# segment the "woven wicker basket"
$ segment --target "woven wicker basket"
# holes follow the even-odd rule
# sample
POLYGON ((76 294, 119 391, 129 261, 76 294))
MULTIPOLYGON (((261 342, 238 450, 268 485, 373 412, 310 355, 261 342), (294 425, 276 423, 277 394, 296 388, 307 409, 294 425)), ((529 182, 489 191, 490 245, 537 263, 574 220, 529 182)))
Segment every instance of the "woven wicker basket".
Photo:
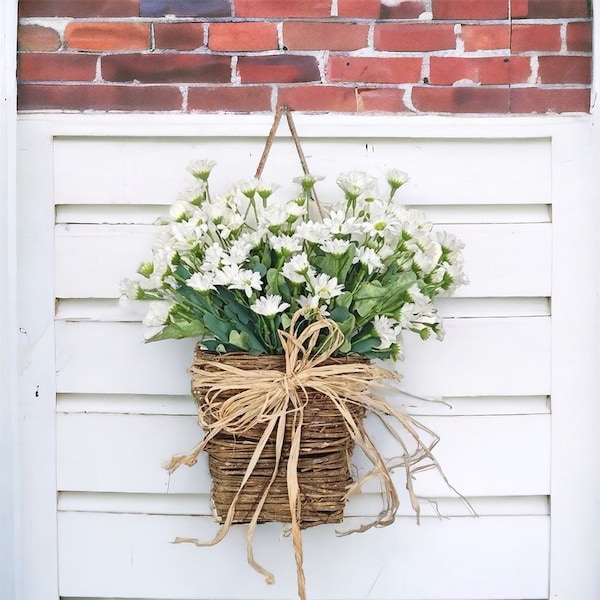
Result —
MULTIPOLYGON (((342 416, 329 398, 309 387, 307 394, 297 472, 300 495, 300 509, 299 522, 301 529, 327 523, 338 523, 342 521, 347 492, 352 482, 350 460, 354 445, 342 416)), ((234 498, 239 489, 257 443, 264 431, 264 426, 256 426, 240 434, 233 435, 222 431, 207 443, 205 449, 208 455, 212 486, 211 494, 215 518, 223 523, 234 498)), ((275 465, 275 445, 274 434, 264 449, 254 470, 237 501, 234 519, 234 523, 249 523, 273 473, 275 465)), ((259 522, 291 522, 286 477, 286 470, 291 438, 291 426, 288 422, 279 469, 260 514, 259 522)), ((263 369, 285 371, 285 360, 283 356, 257 356, 241 353, 215 354, 197 348, 194 355, 194 364, 207 361, 224 363, 248 371, 263 369)), ((215 407, 214 401, 210 411, 205 411, 207 389, 198 375, 192 374, 192 392, 197 404, 200 417, 207 423, 214 422, 215 407)), ((370 362, 362 357, 329 358, 327 364, 370 362)), ((364 419, 364 407, 349 405, 350 410, 356 422, 364 419)), ((217 402, 223 402, 237 392, 233 390, 221 396, 217 402)))

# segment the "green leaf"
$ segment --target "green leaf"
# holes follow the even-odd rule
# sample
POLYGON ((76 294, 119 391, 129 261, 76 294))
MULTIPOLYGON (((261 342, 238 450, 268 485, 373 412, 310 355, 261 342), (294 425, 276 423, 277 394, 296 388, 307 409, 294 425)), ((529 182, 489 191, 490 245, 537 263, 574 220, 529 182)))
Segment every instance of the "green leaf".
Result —
POLYGON ((379 338, 370 337, 368 338, 359 340, 355 343, 353 343, 351 349, 352 353, 363 354, 367 355, 374 350, 375 347, 381 343, 379 338))
POLYGON ((181 339, 189 337, 201 337, 206 331, 202 323, 198 323, 175 324, 168 324, 158 333, 150 338, 147 339, 146 342, 151 342, 169 339, 181 339))
POLYGON ((271 293, 276 294, 281 296, 283 300, 291 304, 291 300, 292 296, 290 287, 288 281, 280 272, 275 269, 269 269, 267 272, 267 282, 270 289, 271 293))
POLYGON ((337 307, 331 311, 330 318, 335 321, 346 338, 349 339, 352 334, 356 324, 356 320, 354 315, 350 313, 346 307, 337 307))
POLYGON ((362 317, 370 315, 381 314, 378 309, 387 291, 377 282, 366 282, 359 285, 354 295, 354 306, 357 313, 362 317))
POLYGON ((287 331, 288 330, 291 323, 291 318, 286 313, 282 313, 281 316, 281 327, 282 329, 287 331))
POLYGON ((246 351, 250 349, 249 338, 248 334, 245 332, 239 332, 235 330, 231 330, 229 337, 229 343, 241 349, 246 351))
POLYGON ((352 349, 352 345, 348 339, 346 339, 342 345, 338 348, 337 353, 340 354, 345 354, 343 355, 350 353, 352 349))
POLYGON ((353 298, 353 293, 346 291, 341 294, 335 298, 335 303, 336 307, 341 306, 348 308, 350 308, 353 298))
POLYGON ((356 246, 353 244, 351 244, 346 252, 341 258, 339 262, 338 271, 338 282, 345 283, 346 277, 349 271, 352 266, 352 262, 354 258, 356 251, 356 246))
POLYGON ((338 271, 338 261, 333 255, 329 254, 322 254, 314 257, 312 261, 319 271, 324 273, 331 277, 338 277, 339 282, 338 271))
POLYGON ((223 341, 227 341, 231 332, 233 328, 230 323, 211 314, 207 314, 204 318, 204 322, 207 329, 209 331, 216 337, 223 341))
POLYGON ((251 310, 244 306, 234 301, 230 302, 224 308, 225 314, 238 324, 246 326, 253 324, 255 314, 251 310))
POLYGON ((263 263, 259 262, 258 257, 252 256, 251 259, 250 263, 250 267, 254 272, 258 272, 263 278, 266 274, 268 269, 267 268, 263 263), (252 260, 252 259, 257 259, 253 261, 252 260))
POLYGON ((387 269, 384 274, 380 281, 381 281, 382 285, 386 286, 387 284, 395 279, 398 272, 398 266, 396 262, 392 262, 387 269))
POLYGON ((404 298, 407 291, 417 280, 416 275, 412 272, 398 274, 385 288, 385 293, 381 303, 380 314, 390 316, 397 315, 401 309, 404 303, 404 298))
POLYGON ((330 318, 338 323, 344 322, 350 315, 348 308, 344 306, 338 306, 332 310, 330 314, 330 318))

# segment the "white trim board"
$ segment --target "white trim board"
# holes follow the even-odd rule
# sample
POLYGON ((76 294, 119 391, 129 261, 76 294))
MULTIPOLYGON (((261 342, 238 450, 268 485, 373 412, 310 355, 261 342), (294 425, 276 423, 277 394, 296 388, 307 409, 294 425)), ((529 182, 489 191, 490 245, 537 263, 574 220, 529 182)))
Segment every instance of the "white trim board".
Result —
POLYGON ((0 32, 4 32, 0 55, 0 433, 0 471, 2 478, 0 489, 0 598, 19 598, 22 567, 20 560, 19 496, 18 455, 17 380, 16 287, 16 221, 15 216, 16 194, 15 155, 16 143, 16 84, 14 75, 16 70, 16 26, 17 18, 16 1, 7 1, 0 7, 0 32))

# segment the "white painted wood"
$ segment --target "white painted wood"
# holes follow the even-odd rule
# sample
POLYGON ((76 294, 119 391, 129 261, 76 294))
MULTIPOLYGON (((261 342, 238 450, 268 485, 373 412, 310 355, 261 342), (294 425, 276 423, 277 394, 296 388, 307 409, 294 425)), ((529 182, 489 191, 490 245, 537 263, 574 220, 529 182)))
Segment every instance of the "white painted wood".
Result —
MULTIPOLYGON (((597 351, 588 325, 598 315, 593 301, 597 289, 590 273, 595 270, 589 164, 591 120, 584 117, 476 119, 348 117, 339 115, 298 115, 296 121, 311 149, 310 163, 339 143, 349 149, 335 156, 348 164, 359 159, 373 165, 391 149, 411 173, 410 187, 405 188, 412 202, 432 207, 438 221, 470 231, 545 232, 535 238, 540 244, 523 245, 521 260, 530 265, 515 272, 531 288, 484 287, 475 295, 450 300, 445 343, 407 341, 405 388, 456 402, 460 416, 450 417, 439 404, 425 418, 445 432, 439 450, 470 495, 482 489, 493 495, 475 499, 493 504, 498 515, 445 521, 428 517, 426 526, 406 536, 404 518, 392 528, 373 532, 370 541, 352 535, 339 547, 311 531, 310 572, 318 598, 597 598, 597 517, 593 503, 599 488, 592 451, 577 456, 577 473, 573 471, 574 450, 592 447, 597 438, 597 383, 591 365, 597 363, 597 351), (484 449, 474 473, 453 466, 467 461, 465 440, 474 440, 484 449), (337 556, 343 588, 324 574, 324 556, 337 556), (449 163, 431 175, 432 164, 451 154, 449 163), (546 494, 551 491, 552 516, 547 515, 546 494), (424 562, 425 549, 433 553, 432 564, 424 562), (549 555, 551 552, 552 580, 548 591, 549 555), (573 326, 573 315, 590 315, 573 326), (487 453, 489 470, 480 467, 487 453), (573 304, 573 289, 582 291, 573 304)), ((114 465, 118 458, 126 466, 154 458, 164 441, 140 458, 139 447, 149 442, 143 431, 148 422, 188 423, 190 437, 199 433, 189 415, 189 380, 185 372, 193 342, 142 343, 141 314, 92 289, 81 294, 88 281, 75 271, 78 250, 69 260, 59 261, 56 270, 48 250, 58 238, 57 257, 70 258, 61 248, 62 237, 54 238, 52 201, 60 222, 150 224, 152 211, 171 202, 190 152, 215 148, 226 159, 232 143, 241 151, 240 169, 253 163, 270 123, 270 116, 25 116, 20 120, 20 145, 24 165, 36 165, 38 181, 22 181, 23 218, 31 230, 23 235, 24 273, 38 275, 36 281, 22 281, 24 340, 22 385, 26 485, 38 509, 24 545, 30 560, 34 541, 55 539, 56 481, 54 464, 41 473, 32 457, 51 456, 59 449, 59 481, 78 458, 99 466, 90 486, 119 472, 114 465), (137 439, 139 446, 99 457, 95 448, 119 432, 115 439, 137 439), (53 281, 72 287, 55 316, 53 281), (58 437, 54 438, 54 404, 51 411, 46 394, 58 386, 58 437), (96 176, 114 166, 115 178, 96 176), (138 165, 126 180, 126 165, 138 165), (42 402, 33 404, 38 385, 42 402)), ((191 507, 197 495, 173 498, 158 489, 150 495, 86 491, 86 474, 75 475, 59 499, 60 570, 52 547, 35 556, 42 579, 28 582, 29 599, 49 590, 53 600, 58 572, 62 594, 78 597, 268 598, 294 595, 294 574, 281 576, 282 586, 270 589, 246 567, 242 539, 205 551, 168 544, 174 535, 199 535, 199 528, 211 527, 208 518, 194 519, 176 512, 207 511, 206 494, 201 509, 191 507), (202 570, 217 574, 231 559, 240 560, 219 591, 205 586, 202 570)), ((497 264, 479 263, 477 278, 516 280, 497 264)), ((349 514, 363 514, 372 510, 373 494, 358 496, 349 514)), ((428 472, 416 482, 429 492, 441 491, 428 472)), ((265 540, 265 550, 290 563, 292 557, 265 540)), ((108 280, 119 263, 101 263, 99 278, 108 280)), ((451 498, 440 498, 441 507, 457 515, 451 498)), ((153 428, 155 441, 175 428, 153 428)), ((33 514, 33 501, 23 507, 33 514)))
MULTIPOLYGON (((139 493, 209 493, 210 483, 203 454, 200 468, 181 468, 170 476, 163 467, 173 455, 187 452, 201 440, 203 435, 193 416, 62 413, 58 415, 57 426, 58 489, 64 491, 126 492, 139 493)), ((450 480, 463 494, 474 497, 543 495, 549 493, 550 477, 550 416, 544 414, 512 416, 421 417, 420 421, 442 437, 435 453, 450 480)), ((417 494, 428 497, 446 497, 454 495, 434 471, 428 471, 415 476, 417 494)), ((389 437, 377 420, 367 419, 367 426, 383 457, 390 460, 402 450, 389 437)), ((354 462, 360 473, 367 472, 370 463, 357 451, 354 462)), ((378 484, 374 481, 365 483, 363 491, 377 494, 378 484)), ((405 486, 404 472, 395 473, 396 488, 401 489, 405 486)))
POLYGON ((18 447, 18 403, 17 380, 16 257, 16 172, 15 161, 16 139, 16 84, 14 76, 16 68, 16 2, 5 2, 0 9, 0 30, 3 34, 0 55, 0 391, 0 471, 2 478, 0 489, 0 598, 16 598, 21 592, 22 567, 18 558, 21 543, 18 447))
POLYGON ((54 236, 52 194, 52 140, 45 136, 27 140, 19 135, 17 160, 18 196, 17 210, 18 234, 18 312, 19 338, 18 359, 19 363, 20 473, 21 477, 20 506, 23 521, 21 538, 20 561, 23 569, 22 600, 56 599, 58 595, 57 556, 56 544, 47 542, 57 538, 56 503, 55 424, 54 309, 53 279, 54 263, 52 250, 54 236), (35 577, 30 574, 31 565, 35 565, 35 577))
MULTIPOLYGON (((546 297, 461 298, 452 297, 438 299, 436 303, 439 313, 448 319, 455 318, 516 317, 550 316, 550 299, 546 297)), ((108 322, 141 322, 148 310, 149 302, 128 302, 117 299, 95 298, 61 298, 56 301, 56 319, 67 321, 79 321, 77 320, 108 322)))
MULTIPOLYGON (((465 319, 448 319, 445 324, 446 338, 442 343, 434 339, 424 342, 414 334, 404 337, 406 359, 397 366, 404 378, 402 386, 406 391, 426 396, 440 396, 542 394, 550 394, 550 317, 529 318, 465 319), (431 365, 436 365, 436 377, 430 377, 431 365)), ((139 323, 58 322, 56 326, 56 382, 59 393, 179 394, 189 394, 190 382, 187 369, 191 363, 194 341, 190 339, 143 343, 143 326, 139 323)))
MULTIPOLYGON (((123 513, 132 514, 203 516, 212 516, 209 494, 176 493, 160 494, 76 492, 63 491, 58 494, 58 511, 65 512, 123 513)), ((535 496, 470 497, 469 502, 479 517, 488 516, 529 516, 550 515, 547 495, 535 496)), ((474 516, 465 502, 459 498, 441 497, 421 500, 421 516, 426 517, 438 517, 442 514, 444 518, 474 516)), ((380 507, 381 498, 379 493, 363 493, 351 496, 345 510, 346 517, 363 517, 373 514, 373 507, 380 507)), ((403 498, 397 515, 414 518, 414 511, 403 498)))
MULTIPOLYGON (((519 140, 469 139, 412 138, 401 121, 389 120, 385 131, 372 126, 367 133, 337 128, 332 138, 318 129, 319 115, 309 121, 300 114, 296 120, 309 166, 314 174, 328 176, 316 189, 323 198, 340 196, 335 179, 340 172, 356 169, 384 175, 388 168, 399 168, 409 173, 411 181, 402 191, 402 201, 407 204, 547 204, 550 193, 550 143, 548 139, 532 138, 519 140), (340 137, 346 138, 344 144, 339 144, 340 137)), ((257 126, 249 136, 242 126, 236 133, 225 130, 225 123, 215 132, 190 129, 187 140, 181 137, 163 139, 161 143, 145 138, 120 139, 97 137, 59 138, 55 145, 55 204, 171 204, 178 193, 192 182, 184 168, 192 158, 209 158, 219 163, 210 176, 213 193, 223 193, 236 181, 252 178, 264 146, 265 118, 253 117, 257 126), (235 142, 237 159, 231 157, 231 142, 226 136, 239 135, 235 142), (111 173, 109 178, 100 177, 101 173, 111 173)), ((282 186, 273 197, 288 197, 294 188, 291 180, 302 172, 299 162, 284 125, 266 164, 263 177, 267 180, 275 180, 282 186)))
MULTIPOLYGON (((197 415, 195 402, 190 395, 175 396, 157 395, 87 394, 57 394, 57 413, 107 413, 137 415, 197 415)), ((466 416, 477 415, 517 415, 550 414, 550 403, 548 396, 490 396, 444 397, 444 402, 415 399, 404 394, 398 397, 397 403, 416 415, 466 416)))
MULTIPOLYGON (((525 224, 479 224, 453 225, 447 229, 465 242, 464 253, 470 284, 458 289, 456 296, 461 297, 550 296, 551 224, 529 223, 525 224)), ((159 231, 159 227, 124 225, 117 226, 95 225, 69 225, 57 225, 55 243, 56 265, 56 297, 61 298, 95 297, 102 298, 114 298, 120 295, 119 282, 136 274, 139 265, 152 258, 150 248, 159 231)))
MULTIPOLYGON (((434 223, 452 224, 457 223, 547 223, 551 221, 550 206, 545 204, 481 205, 474 204, 470 205, 427 205, 425 209, 428 216, 434 223)), ((121 224, 154 224, 158 217, 168 213, 169 205, 121 204, 63 204, 56 207, 56 222, 60 224, 96 224, 100 223, 121 224)), ((422 208, 416 205, 410 206, 414 208, 422 208)))
MULTIPOLYGON (((354 600, 446 600, 450 588, 454 597, 466 600, 519 599, 539 599, 547 596, 549 534, 549 518, 544 516, 453 518, 446 521, 427 516, 418 527, 412 518, 399 518, 394 526, 337 539, 334 526, 325 526, 305 531, 303 535, 308 597, 354 600)), ((164 516, 61 512, 59 516, 59 543, 61 594, 65 596, 89 596, 153 598, 268 600, 295 597, 295 574, 290 539, 280 537, 281 527, 273 523, 257 529, 255 539, 255 555, 276 577, 275 585, 269 586, 245 564, 245 527, 235 527, 222 543, 212 548, 197 548, 191 545, 170 543, 177 535, 210 539, 217 529, 209 517, 164 516)))
POLYGON ((553 280, 561 282, 552 290, 553 334, 552 408, 553 412, 552 479, 552 529, 550 598, 565 600, 572 598, 596 598, 600 596, 600 514, 598 507, 600 480, 598 441, 600 434, 600 404, 599 358, 598 261, 599 252, 598 235, 599 214, 598 137, 592 138, 592 128, 581 128, 576 131, 564 129, 557 133, 553 179, 554 205, 553 280), (581 280, 593 277, 595 289, 590 293, 581 293, 581 280), (577 161, 573 159, 575 147, 586 147, 591 150, 577 161), (578 258, 574 263, 569 257, 575 246, 578 258), (569 552, 568 548, 583 548, 582 552, 569 552), (594 172, 596 176, 590 181, 588 174, 594 172))

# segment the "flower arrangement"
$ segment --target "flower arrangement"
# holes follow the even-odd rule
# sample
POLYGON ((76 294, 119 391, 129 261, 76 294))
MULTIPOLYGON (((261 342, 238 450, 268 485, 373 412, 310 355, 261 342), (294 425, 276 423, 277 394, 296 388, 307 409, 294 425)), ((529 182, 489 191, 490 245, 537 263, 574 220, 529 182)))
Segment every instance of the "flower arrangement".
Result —
POLYGON ((396 203, 396 192, 409 180, 406 173, 394 169, 387 173, 387 192, 381 195, 377 178, 358 171, 341 174, 336 181, 342 193, 327 209, 312 201, 315 183, 323 178, 307 174, 293 180, 299 186, 296 198, 276 202, 276 186, 255 178, 240 182, 223 195, 212 196, 208 181, 215 162, 200 159, 187 166, 196 183, 178 197, 154 244, 152 260, 140 266, 138 281, 125 281, 122 288, 127 297, 152 301, 144 321, 148 341, 199 336, 205 349, 220 352, 242 351, 257 355, 283 353, 279 331, 288 329, 295 312, 300 311, 306 324, 324 316, 336 323, 345 337, 335 354, 398 359, 403 357, 402 332, 414 332, 424 339, 434 336, 441 341, 444 334, 442 319, 433 304, 435 297, 450 295, 467 280, 463 272, 462 243, 451 233, 436 231, 423 213, 396 203))
POLYGON ((317 199, 315 184, 323 178, 309 174, 289 110, 279 107, 255 178, 238 183, 222 195, 212 195, 208 179, 216 164, 209 160, 195 160, 187 166, 195 184, 177 197, 152 248, 152 260, 141 265, 138 278, 121 284, 124 297, 151 301, 144 321, 147 341, 190 337, 199 338, 192 366, 192 393, 198 405, 199 422, 205 432, 204 439, 188 454, 174 456, 166 468, 171 472, 183 464, 193 467, 201 450, 208 453, 212 484, 211 495, 214 517, 223 525, 211 542, 182 537, 175 540, 208 547, 222 540, 233 523, 248 523, 247 556, 249 564, 271 584, 275 577, 254 560, 251 538, 258 522, 275 521, 290 524, 296 562, 298 597, 306 600, 301 529, 320 524, 341 522, 347 497, 372 476, 380 479, 383 507, 377 518, 354 531, 392 524, 400 501, 391 477, 392 468, 404 467, 409 498, 418 518, 420 505, 411 485, 414 471, 433 466, 454 492, 431 451, 440 438, 416 420, 374 393, 376 387, 387 389, 399 375, 379 366, 372 359, 403 359, 403 332, 414 332, 423 339, 444 337, 443 322, 434 305, 435 298, 449 295, 468 281, 463 272, 462 242, 449 232, 437 231, 422 212, 398 204, 396 192, 409 181, 406 173, 395 169, 386 173, 387 191, 380 193, 381 181, 363 172, 342 173, 336 180, 341 196, 325 207, 317 199), (298 190, 292 200, 277 199, 277 184, 268 184, 259 178, 278 124, 285 112, 305 174, 293 180, 298 190), (392 461, 381 456, 363 423, 367 412, 380 418, 401 449, 392 461), (360 449, 374 467, 355 481, 348 461, 355 447, 360 449))

